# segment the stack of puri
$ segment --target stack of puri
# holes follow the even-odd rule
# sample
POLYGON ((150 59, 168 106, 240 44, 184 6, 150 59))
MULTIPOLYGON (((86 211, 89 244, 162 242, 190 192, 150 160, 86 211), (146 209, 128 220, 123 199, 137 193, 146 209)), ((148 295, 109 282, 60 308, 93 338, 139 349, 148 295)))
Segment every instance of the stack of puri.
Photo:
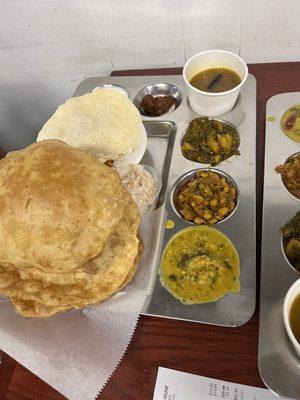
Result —
POLYGON ((107 299, 131 280, 135 272, 141 251, 138 230, 140 219, 137 207, 130 195, 122 186, 117 173, 86 152, 71 146, 60 140, 43 140, 22 150, 9 153, 0 163, 0 293, 8 296, 19 313, 27 317, 47 317, 72 308, 80 309, 88 305, 97 305, 107 299))

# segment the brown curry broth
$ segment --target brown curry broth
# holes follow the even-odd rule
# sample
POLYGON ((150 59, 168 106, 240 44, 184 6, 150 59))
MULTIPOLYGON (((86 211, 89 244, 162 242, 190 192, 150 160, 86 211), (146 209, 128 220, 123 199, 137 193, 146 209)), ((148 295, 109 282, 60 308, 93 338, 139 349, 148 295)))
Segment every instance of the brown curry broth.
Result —
POLYGON ((232 89, 241 83, 241 77, 234 71, 230 69, 226 68, 209 68, 211 69, 204 70, 198 73, 191 78, 190 83, 191 85, 200 90, 212 93, 224 92, 232 89))
POLYGON ((291 329, 296 339, 299 343, 300 345, 300 294, 298 294, 296 298, 294 300, 291 306, 289 317, 289 318, 291 329))

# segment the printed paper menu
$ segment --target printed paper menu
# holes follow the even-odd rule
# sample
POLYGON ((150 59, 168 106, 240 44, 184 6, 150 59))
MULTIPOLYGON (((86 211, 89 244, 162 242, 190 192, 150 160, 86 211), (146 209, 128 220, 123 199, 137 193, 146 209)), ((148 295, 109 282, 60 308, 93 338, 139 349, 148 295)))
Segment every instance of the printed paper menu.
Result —
POLYGON ((158 372, 153 400, 237 400, 289 400, 286 398, 280 397, 274 394, 270 390, 255 387, 232 383, 182 372, 170 369, 159 367, 158 372))

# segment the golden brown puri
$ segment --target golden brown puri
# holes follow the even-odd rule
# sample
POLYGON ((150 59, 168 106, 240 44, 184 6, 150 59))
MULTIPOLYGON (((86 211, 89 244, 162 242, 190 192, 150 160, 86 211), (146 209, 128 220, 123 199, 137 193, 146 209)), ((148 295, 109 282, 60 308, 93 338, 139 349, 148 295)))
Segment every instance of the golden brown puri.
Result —
POLYGON ((0 211, 1 215, 0 238, 0 247, 3 253, 0 257, 0 262, 9 262, 24 267, 33 265, 43 271, 59 272, 74 271, 85 260, 98 255, 112 229, 120 219, 120 205, 123 201, 124 191, 121 186, 117 174, 90 156, 58 141, 45 141, 38 144, 31 145, 27 148, 8 157, 0 162, 0 211), (55 242, 51 239, 55 236, 55 242), (2 247, 5 246, 5 254, 2 247))
POLYGON ((87 305, 101 303, 126 284, 132 277, 136 269, 139 246, 137 232, 140 220, 136 205, 127 191, 122 187, 117 173, 91 156, 60 141, 50 140, 34 144, 23 150, 10 154, 0 162, 0 292, 10 297, 17 310, 26 317, 46 317, 70 308, 81 308, 87 305))

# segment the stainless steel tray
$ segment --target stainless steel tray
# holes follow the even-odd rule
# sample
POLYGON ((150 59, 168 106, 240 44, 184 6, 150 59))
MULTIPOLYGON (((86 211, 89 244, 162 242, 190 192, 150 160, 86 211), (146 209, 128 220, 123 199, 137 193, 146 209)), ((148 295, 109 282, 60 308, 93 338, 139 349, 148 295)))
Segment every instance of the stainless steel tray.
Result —
MULTIPOLYGON (((246 323, 251 317, 255 309, 256 287, 255 213, 256 151, 256 82, 254 77, 250 75, 242 90, 234 109, 230 112, 218 118, 233 124, 238 128, 241 142, 240 147, 241 156, 234 157, 219 164, 217 168, 232 177, 237 184, 240 192, 238 208, 229 219, 213 226, 227 235, 234 244, 240 256, 241 264, 241 290, 239 294, 228 294, 217 302, 198 305, 183 305, 161 286, 157 274, 152 293, 145 310, 145 314, 233 327, 246 323)), ((207 167, 207 165, 193 162, 186 159, 182 156, 180 146, 182 138, 190 121, 197 116, 189 107, 182 77, 174 74, 174 76, 113 77, 98 77, 90 78, 82 82, 75 92, 74 96, 82 95, 91 91, 96 87, 105 84, 115 84, 123 86, 129 93, 131 99, 139 98, 140 91, 147 85, 159 83, 169 83, 176 86, 179 90, 181 103, 176 110, 160 117, 150 117, 142 116, 151 143, 151 149, 147 146, 150 159, 159 159, 155 167, 163 173, 165 187, 170 187, 183 174, 193 169, 207 167), (171 138, 166 146, 166 154, 159 156, 155 153, 163 151, 160 145, 156 140, 154 131, 167 122, 172 124, 172 131, 168 134, 171 138)), ((157 230, 164 229, 161 247, 162 251, 170 236, 189 224, 179 218, 176 220, 172 212, 171 218, 175 221, 175 228, 171 231, 165 230, 163 226, 158 226, 157 230)), ((165 210, 165 220, 170 210, 167 206, 165 210)))
POLYGON ((282 309, 284 297, 288 289, 299 276, 289 265, 286 260, 281 247, 281 236, 279 229, 295 215, 300 209, 300 202, 289 193, 284 186, 279 175, 274 170, 276 165, 284 163, 289 156, 300 150, 300 144, 291 140, 281 131, 280 122, 282 115, 287 108, 296 103, 300 103, 300 92, 296 93, 285 93, 271 97, 267 104, 266 117, 265 165, 264 186, 264 198, 262 236, 261 285, 260 303, 259 346, 258 365, 261 376, 265 384, 276 394, 297 399, 300 399, 300 362, 286 335, 282 315, 282 309), (276 118, 274 122, 266 120, 270 115, 276 118))

